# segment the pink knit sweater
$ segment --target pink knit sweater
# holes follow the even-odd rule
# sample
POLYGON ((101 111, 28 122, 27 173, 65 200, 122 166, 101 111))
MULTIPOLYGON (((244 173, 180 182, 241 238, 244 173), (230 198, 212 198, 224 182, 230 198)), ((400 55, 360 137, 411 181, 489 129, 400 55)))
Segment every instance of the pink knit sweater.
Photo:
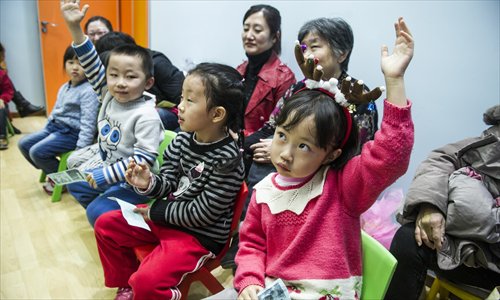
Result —
POLYGON ((236 262, 238 266, 234 282, 235 288, 240 292, 249 285, 258 285, 263 286, 274 278, 281 278, 287 286, 292 299, 332 299, 336 298, 357 299, 361 293, 362 271, 359 216, 371 206, 381 192, 407 171, 413 141, 414 130, 410 111, 411 103, 401 109, 385 101, 383 121, 380 130, 376 133, 374 141, 367 142, 363 147, 361 154, 353 158, 340 170, 322 169, 310 180, 295 186, 283 187, 278 185, 274 179, 277 174, 271 174, 258 184, 251 200, 246 217, 240 232, 240 242, 236 262), (310 197, 303 197, 315 186, 320 192, 310 197), (280 194, 286 194, 289 199, 283 198, 280 194))

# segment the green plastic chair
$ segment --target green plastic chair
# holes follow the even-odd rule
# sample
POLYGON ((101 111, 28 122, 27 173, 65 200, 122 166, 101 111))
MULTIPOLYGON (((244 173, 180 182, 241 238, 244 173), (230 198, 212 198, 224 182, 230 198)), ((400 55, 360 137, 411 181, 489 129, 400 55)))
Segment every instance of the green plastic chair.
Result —
POLYGON ((383 299, 385 295, 397 265, 397 260, 383 245, 363 231, 361 232, 363 264, 363 283, 362 287, 361 300, 383 299))
MULTIPOLYGON (((73 151, 69 151, 59 155, 59 159, 60 158, 57 172, 61 172, 67 169, 67 160, 69 156, 73 151)), ((61 199, 62 194, 64 186, 63 185, 59 185, 55 184, 53 192, 51 198, 51 202, 59 202, 61 199)), ((46 175, 42 170, 39 180, 42 183, 46 181, 46 175)))
POLYGON ((168 145, 176 136, 177 133, 173 131, 167 130, 165 130, 164 134, 164 138, 159 147, 158 151, 158 155, 157 160, 159 164, 160 168, 163 163, 163 154, 165 151, 168 145))
POLYGON ((15 135, 14 127, 13 126, 10 121, 8 117, 6 119, 6 125, 7 133, 5 137, 7 141, 8 144, 9 142, 9 138, 15 135))
POLYGON ((15 134, 14 128, 12 124, 8 118, 7 118, 6 122, 7 128, 7 137, 12 136, 16 135, 15 134))

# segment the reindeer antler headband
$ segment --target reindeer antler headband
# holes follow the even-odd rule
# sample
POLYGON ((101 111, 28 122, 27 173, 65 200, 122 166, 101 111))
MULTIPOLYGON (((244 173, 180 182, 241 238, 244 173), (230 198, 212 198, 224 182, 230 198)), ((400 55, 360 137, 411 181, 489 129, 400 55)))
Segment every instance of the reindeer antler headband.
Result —
POLYGON ((311 54, 306 60, 304 57, 304 52, 308 47, 296 40, 295 51, 295 56, 301 70, 305 77, 304 81, 305 87, 297 91, 296 94, 306 89, 313 90, 317 90, 325 94, 331 98, 342 107, 347 121, 347 126, 346 133, 340 144, 340 148, 344 147, 351 133, 352 123, 351 113, 355 110, 356 105, 365 104, 374 101, 380 97, 385 89, 384 87, 378 87, 368 92, 364 92, 364 86, 363 81, 359 80, 353 84, 350 77, 345 78, 342 82, 340 90, 338 87, 338 79, 332 78, 327 81, 320 79, 324 76, 323 69, 319 64, 319 60, 311 54))

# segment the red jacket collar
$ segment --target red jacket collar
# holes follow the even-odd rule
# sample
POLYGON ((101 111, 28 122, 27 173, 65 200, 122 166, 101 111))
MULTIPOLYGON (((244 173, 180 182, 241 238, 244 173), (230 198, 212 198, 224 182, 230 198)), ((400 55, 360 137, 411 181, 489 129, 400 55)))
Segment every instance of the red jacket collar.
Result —
MULTIPOLYGON (((275 87, 277 78, 275 69, 276 70, 279 65, 281 65, 281 61, 280 61, 278 56, 274 51, 268 60, 262 67, 258 75, 259 79, 260 79, 268 85, 275 87)), ((242 76, 244 76, 248 65, 248 61, 245 62, 238 66, 237 69, 242 76)))

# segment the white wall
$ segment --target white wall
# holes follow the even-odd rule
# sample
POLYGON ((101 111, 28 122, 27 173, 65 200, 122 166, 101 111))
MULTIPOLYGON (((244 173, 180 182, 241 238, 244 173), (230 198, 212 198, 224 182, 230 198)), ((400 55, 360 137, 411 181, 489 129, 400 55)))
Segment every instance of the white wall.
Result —
MULTIPOLYGON (((418 165, 433 148, 470 136, 477 136, 486 127, 482 121, 482 114, 487 108, 500 103, 500 64, 499 1, 293 1, 163 1, 151 0, 150 19, 151 48, 164 52, 179 68, 185 68, 190 61, 195 62, 212 61, 237 66, 245 57, 240 38, 242 19, 246 10, 253 4, 266 3, 274 6, 280 10, 282 17, 283 43, 282 60, 292 67, 300 80, 300 74, 293 56, 293 44, 300 26, 308 20, 319 17, 343 17, 352 25, 355 37, 355 44, 348 73, 363 80, 371 87, 384 84, 379 62, 381 44, 385 43, 391 46, 394 42, 393 22, 400 16, 404 16, 416 40, 415 56, 406 74, 407 94, 413 102, 413 116, 415 124, 415 143, 409 170, 395 185, 407 189, 418 165)), ((378 100, 380 112, 382 101, 378 100)))
MULTIPOLYGON (((352 75, 365 81, 372 87, 383 84, 383 77, 379 66, 380 44, 385 43, 392 45, 394 40, 393 23, 399 16, 404 16, 408 23, 416 40, 415 56, 407 72, 407 93, 414 103, 413 112, 416 139, 410 167, 407 174, 395 184, 407 188, 418 164, 424 159, 431 150, 446 143, 479 134, 485 127, 482 121, 482 113, 489 107, 500 103, 500 46, 499 1, 289 1, 262 1, 277 7, 282 14, 283 46, 282 59, 300 76, 293 57, 293 43, 299 28, 305 22, 313 18, 339 16, 345 18, 353 28, 355 36, 355 45, 351 60, 349 71, 352 75)), ((240 39, 242 17, 250 5, 261 3, 253 1, 190 1, 150 0, 150 34, 151 48, 162 51, 179 67, 186 68, 186 60, 195 62, 214 61, 236 66, 245 58, 240 39)), ((7 50, 7 60, 10 75, 16 87, 32 102, 44 106, 43 78, 40 55, 36 0, 0 0, 0 40, 7 50)))
MULTIPOLYGON (((45 100, 43 82, 43 77, 40 48, 37 6, 37 2, 33 0, 0 0, 0 40, 6 51, 6 59, 8 67, 9 75, 16 89, 20 91, 32 103, 38 105, 45 106, 45 100)), ((14 104, 10 103, 11 112, 16 110, 14 104)))

